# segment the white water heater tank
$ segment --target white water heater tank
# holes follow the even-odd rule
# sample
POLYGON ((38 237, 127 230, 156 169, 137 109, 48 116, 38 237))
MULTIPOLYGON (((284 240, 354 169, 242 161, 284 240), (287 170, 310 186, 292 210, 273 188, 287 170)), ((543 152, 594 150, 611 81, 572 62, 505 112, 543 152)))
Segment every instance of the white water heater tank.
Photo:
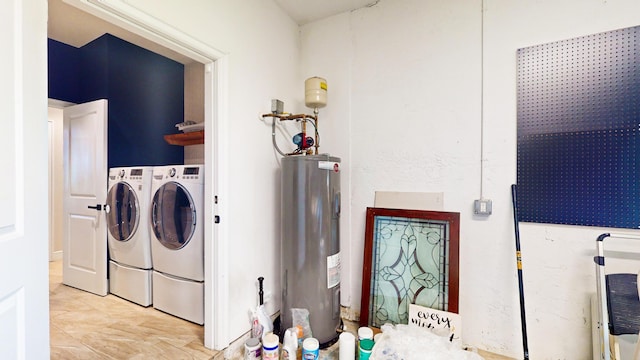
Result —
POLYGON ((316 109, 321 108, 326 106, 327 102, 327 84, 325 78, 315 77, 311 77, 305 81, 305 105, 309 108, 316 109))

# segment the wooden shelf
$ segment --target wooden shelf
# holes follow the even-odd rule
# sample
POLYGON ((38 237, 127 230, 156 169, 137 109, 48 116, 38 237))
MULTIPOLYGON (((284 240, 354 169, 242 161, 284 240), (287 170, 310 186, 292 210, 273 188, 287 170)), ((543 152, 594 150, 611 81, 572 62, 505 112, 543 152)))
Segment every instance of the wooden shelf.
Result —
POLYGON ((181 133, 168 135, 163 135, 166 142, 172 145, 187 146, 189 145, 204 144, 204 130, 200 130, 202 131, 197 131, 185 133, 181 133))

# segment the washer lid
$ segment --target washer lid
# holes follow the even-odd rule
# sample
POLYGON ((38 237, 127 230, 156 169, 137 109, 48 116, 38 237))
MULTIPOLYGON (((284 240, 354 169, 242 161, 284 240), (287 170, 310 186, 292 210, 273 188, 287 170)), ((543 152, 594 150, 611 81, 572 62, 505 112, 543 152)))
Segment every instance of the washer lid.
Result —
POLYGON ((106 204, 111 208, 107 215, 107 224, 108 230, 114 239, 121 241, 128 241, 135 233, 139 224, 140 212, 138 198, 133 188, 127 182, 119 182, 111 187, 107 195, 106 204))
POLYGON ((191 197, 187 190, 180 184, 176 182, 167 182, 158 189, 155 194, 152 201, 151 216, 151 223, 154 234, 157 240, 168 249, 175 250, 182 248, 189 242, 195 232, 196 216, 195 206, 191 197))

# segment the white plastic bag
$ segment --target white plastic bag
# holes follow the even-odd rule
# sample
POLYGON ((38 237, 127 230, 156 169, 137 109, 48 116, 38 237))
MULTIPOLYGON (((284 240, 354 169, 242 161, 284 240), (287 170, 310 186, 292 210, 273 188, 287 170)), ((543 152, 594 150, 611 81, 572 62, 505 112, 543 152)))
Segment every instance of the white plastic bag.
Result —
POLYGON ((463 350, 459 344, 450 342, 447 336, 440 336, 425 328, 400 324, 396 325, 386 324, 381 327, 382 334, 376 342, 373 348, 370 360, 422 360, 426 359, 433 360, 483 360, 481 356, 475 353, 463 350))
POLYGON ((309 319, 309 313, 308 309, 296 308, 291 308, 292 318, 292 323, 294 327, 299 326, 302 328, 303 332, 302 339, 313 337, 309 319))
POLYGON ((262 333, 259 337, 262 339, 266 334, 273 332, 273 323, 270 317, 267 313, 264 304, 257 306, 256 313, 259 325, 262 327, 262 333))
POLYGON ((271 319, 266 312, 264 305, 260 305, 255 309, 251 309, 251 338, 257 338, 262 339, 265 335, 273 331, 273 323, 271 319))

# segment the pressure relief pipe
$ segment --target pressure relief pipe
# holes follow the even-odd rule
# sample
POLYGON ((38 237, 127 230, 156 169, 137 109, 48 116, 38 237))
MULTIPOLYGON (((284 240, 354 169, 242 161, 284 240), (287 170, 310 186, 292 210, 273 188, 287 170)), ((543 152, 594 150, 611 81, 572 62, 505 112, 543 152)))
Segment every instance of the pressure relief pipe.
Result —
POLYGON ((277 152, 282 156, 286 156, 286 154, 280 150, 277 144, 275 135, 276 135, 275 125, 277 117, 276 116, 277 114, 274 110, 273 115, 275 116, 272 116, 272 143, 277 152))

